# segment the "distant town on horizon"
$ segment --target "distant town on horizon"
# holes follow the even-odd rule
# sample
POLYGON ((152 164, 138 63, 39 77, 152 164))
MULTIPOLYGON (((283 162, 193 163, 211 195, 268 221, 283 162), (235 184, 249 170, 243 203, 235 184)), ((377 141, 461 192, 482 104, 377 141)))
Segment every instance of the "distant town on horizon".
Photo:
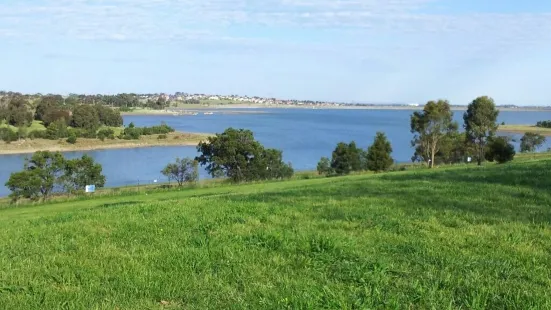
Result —
MULTIPOLYGON (((174 94, 160 93, 130 93, 108 94, 78 94, 72 93, 68 94, 60 94, 64 98, 75 97, 82 98, 100 98, 108 96, 117 96, 122 95, 135 96, 142 101, 155 100, 162 98, 168 101, 192 104, 212 105, 223 104, 254 105, 270 107, 271 106, 302 106, 325 107, 421 107, 425 105, 417 102, 403 103, 378 103, 356 102, 343 102, 310 100, 283 99, 272 97, 210 94, 198 93, 175 92, 174 94)), ((497 107, 511 109, 517 108, 522 109, 551 109, 551 105, 525 105, 521 106, 517 105, 502 105, 496 104, 497 107)), ((46 95, 60 95, 52 93, 44 94, 40 93, 30 94, 8 91, 0 91, 0 98, 18 94, 30 97, 40 97, 46 95)), ((451 107, 462 108, 466 108, 468 104, 450 104, 451 107)))

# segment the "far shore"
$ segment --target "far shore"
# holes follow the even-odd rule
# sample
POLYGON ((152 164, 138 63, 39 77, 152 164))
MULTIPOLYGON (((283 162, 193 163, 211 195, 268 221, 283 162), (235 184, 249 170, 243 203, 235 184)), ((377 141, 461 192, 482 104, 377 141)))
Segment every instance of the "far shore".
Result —
MULTIPOLYGON (((121 115, 149 115, 147 116, 159 115, 193 116, 193 113, 197 113, 202 114, 210 112, 214 114, 265 114, 270 112, 265 110, 290 109, 304 109, 327 110, 407 110, 411 111, 422 110, 424 106, 401 106, 385 105, 363 106, 348 106, 326 105, 319 106, 305 105, 272 105, 250 104, 224 104, 200 105, 187 104, 174 108, 169 108, 165 110, 158 110, 140 109, 130 112, 121 112, 121 115)), ((551 112, 551 108, 525 108, 521 107, 517 108, 497 107, 498 110, 512 112, 551 112)), ((451 106, 452 111, 466 111, 467 107, 451 106)))
POLYGON ((528 132, 541 134, 541 135, 550 137, 551 135, 551 128, 544 128, 538 127, 531 125, 500 125, 498 129, 498 132, 506 133, 523 134, 528 132))
POLYGON ((138 140, 123 140, 119 139, 111 140, 106 138, 104 142, 98 139, 78 139, 75 144, 68 144, 65 139, 59 140, 49 140, 41 139, 16 141, 11 143, 0 143, 0 155, 7 155, 28 154, 43 150, 65 152, 119 149, 140 148, 170 146, 195 146, 199 143, 207 138, 210 134, 174 132, 167 135, 167 139, 158 139, 159 135, 143 136, 138 140))

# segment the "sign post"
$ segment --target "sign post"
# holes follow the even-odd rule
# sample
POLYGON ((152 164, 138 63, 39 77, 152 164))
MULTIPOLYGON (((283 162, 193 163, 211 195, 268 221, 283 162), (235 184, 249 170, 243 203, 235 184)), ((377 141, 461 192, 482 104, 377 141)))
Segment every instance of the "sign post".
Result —
POLYGON ((85 188, 85 192, 88 193, 94 193, 95 191, 95 185, 86 185, 85 188))

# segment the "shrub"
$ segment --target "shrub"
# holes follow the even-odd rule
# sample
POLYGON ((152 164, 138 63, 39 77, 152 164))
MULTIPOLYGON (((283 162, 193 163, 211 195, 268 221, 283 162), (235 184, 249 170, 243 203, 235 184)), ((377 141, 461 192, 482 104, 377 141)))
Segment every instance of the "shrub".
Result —
POLYGON ((9 128, 0 128, 0 139, 7 143, 14 142, 12 141, 17 141, 19 137, 16 131, 13 130, 9 128))
POLYGON ((545 128, 551 128, 551 120, 547 121, 541 121, 537 122, 536 127, 545 128))
POLYGON ((509 143, 509 140, 505 137, 496 137, 492 138, 488 145, 485 155, 486 160, 491 162, 495 161, 499 163, 505 163, 513 160, 516 153, 513 145, 509 143))
POLYGON ((47 127, 46 132, 46 138, 48 139, 55 140, 68 137, 68 131, 67 126, 64 120, 65 119, 60 119, 53 122, 47 127))
POLYGON ((104 129, 100 129, 97 134, 97 138, 103 141, 107 138, 112 139, 114 139, 114 133, 113 129, 109 128, 102 128, 104 129))
POLYGON ((47 131, 43 130, 33 130, 28 133, 27 137, 31 139, 47 139, 47 131))
POLYGON ((157 139, 167 139, 167 135, 166 134, 162 134, 158 136, 157 139))
POLYGON ((69 136, 66 141, 68 142, 66 143, 75 144, 77 140, 76 134, 75 136, 74 132, 71 132, 69 135, 69 136))

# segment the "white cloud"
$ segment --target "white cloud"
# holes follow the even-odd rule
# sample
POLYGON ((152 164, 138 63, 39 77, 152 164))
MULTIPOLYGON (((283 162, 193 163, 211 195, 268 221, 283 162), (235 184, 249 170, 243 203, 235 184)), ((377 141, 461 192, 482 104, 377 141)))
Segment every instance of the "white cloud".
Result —
POLYGON ((537 39, 542 35, 551 33, 551 14, 477 14, 458 16, 420 14, 421 9, 436 0, 265 0, 254 3, 246 0, 55 0, 30 1, 23 0, 16 3, 12 2, 0 4, 0 27, 14 33, 64 36, 88 39, 168 39, 193 37, 197 33, 207 33, 213 35, 225 25, 255 25, 307 27, 317 28, 326 27, 336 27, 366 31, 382 31, 394 33, 417 33, 496 35, 510 39, 523 39, 530 37, 537 39))

